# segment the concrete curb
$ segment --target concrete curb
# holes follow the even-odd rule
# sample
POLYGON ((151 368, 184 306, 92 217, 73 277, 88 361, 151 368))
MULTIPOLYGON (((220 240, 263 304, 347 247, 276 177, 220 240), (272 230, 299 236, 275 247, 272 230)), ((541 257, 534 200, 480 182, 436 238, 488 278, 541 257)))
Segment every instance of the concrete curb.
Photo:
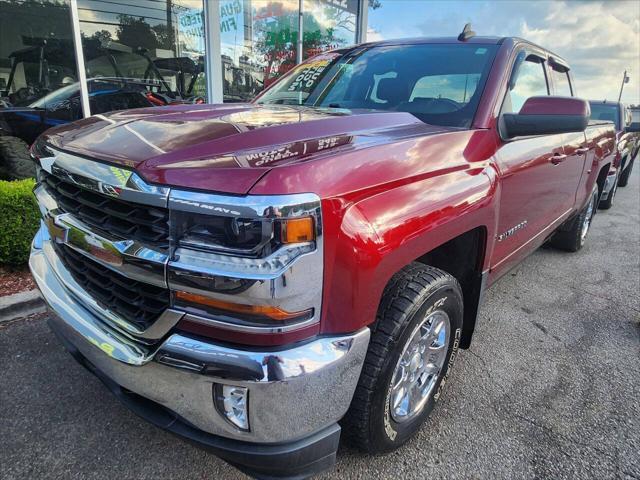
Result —
POLYGON ((45 311, 45 303, 38 290, 32 290, 21 292, 11 295, 0 297, 0 323, 31 314, 45 311))

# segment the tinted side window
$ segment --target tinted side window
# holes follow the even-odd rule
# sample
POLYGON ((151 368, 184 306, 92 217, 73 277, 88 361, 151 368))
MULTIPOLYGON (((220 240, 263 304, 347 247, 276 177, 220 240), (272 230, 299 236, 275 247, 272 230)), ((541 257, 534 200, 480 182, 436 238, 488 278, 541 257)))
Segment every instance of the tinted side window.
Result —
POLYGON ((503 113, 518 113, 525 102, 529 97, 538 96, 549 95, 548 87, 544 67, 544 63, 534 57, 528 57, 520 66, 517 72, 515 81, 510 91, 508 91, 502 109, 503 113))
POLYGON ((555 91, 555 95, 564 96, 572 96, 572 92, 567 71, 563 72, 551 69, 555 91))

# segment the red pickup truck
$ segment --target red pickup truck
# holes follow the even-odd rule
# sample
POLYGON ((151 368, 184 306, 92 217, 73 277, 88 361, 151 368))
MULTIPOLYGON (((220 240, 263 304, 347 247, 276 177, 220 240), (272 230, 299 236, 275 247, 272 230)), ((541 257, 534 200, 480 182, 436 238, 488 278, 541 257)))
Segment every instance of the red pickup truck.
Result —
POLYGON ((590 101, 591 118, 600 121, 610 121, 614 124, 616 132, 616 155, 608 174, 600 199, 599 208, 608 209, 612 207, 618 186, 623 187, 627 185, 633 166, 635 158, 640 148, 640 125, 632 123, 632 113, 622 102, 590 101))
POLYGON ((420 39, 371 43, 322 54, 297 67, 250 104, 192 105, 133 110, 95 116, 47 131, 31 148, 39 170, 36 194, 44 220, 31 248, 30 269, 51 310, 50 325, 70 352, 132 410, 160 427, 198 443, 249 474, 260 477, 305 477, 334 464, 341 430, 352 443, 368 452, 388 451, 401 445, 418 430, 442 393, 458 350, 470 345, 484 289, 546 241, 571 252, 582 248, 614 155, 615 130, 610 122, 589 124, 589 103, 573 96, 574 88, 568 63, 553 53, 521 39, 462 36, 458 38, 420 39))

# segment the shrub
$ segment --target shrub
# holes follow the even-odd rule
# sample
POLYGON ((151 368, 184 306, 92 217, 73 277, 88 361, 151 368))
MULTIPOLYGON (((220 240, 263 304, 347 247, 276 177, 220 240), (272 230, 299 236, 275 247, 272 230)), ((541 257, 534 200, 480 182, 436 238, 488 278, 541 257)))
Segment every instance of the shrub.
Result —
POLYGON ((15 181, 0 181, 0 265, 4 264, 17 266, 26 264, 29 256, 31 242, 39 225, 40 213, 32 191, 35 181, 30 179, 15 181))

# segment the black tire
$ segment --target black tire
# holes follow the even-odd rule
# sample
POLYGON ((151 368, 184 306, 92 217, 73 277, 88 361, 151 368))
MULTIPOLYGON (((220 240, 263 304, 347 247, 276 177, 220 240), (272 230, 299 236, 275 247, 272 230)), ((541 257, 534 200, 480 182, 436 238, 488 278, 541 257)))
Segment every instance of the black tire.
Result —
POLYGON ((619 181, 618 182, 618 186, 623 187, 625 187, 628 183, 634 163, 635 159, 634 157, 630 162, 628 166, 624 169, 620 175, 619 181))
POLYGON ((599 200, 598 208, 605 210, 610 209, 613 205, 615 196, 617 192, 618 184, 619 186, 620 175, 618 174, 616 178, 615 182, 606 200, 599 200))
POLYGON ((29 150, 29 146, 22 140, 16 137, 8 136, 0 136, 0 168, 3 172, 3 176, 10 180, 16 180, 28 178, 33 178, 35 175, 35 164, 30 155, 29 150))
POLYGON ((463 295, 459 284, 454 277, 438 269, 418 263, 412 263, 394 275, 384 291, 362 372, 350 408, 342 422, 346 441, 359 449, 372 453, 389 451, 400 447, 416 433, 429 415, 440 396, 455 359, 462 329, 463 315, 463 295), (390 391, 394 372, 407 343, 428 316, 440 309, 449 316, 449 338, 446 347, 444 362, 435 380, 426 401, 414 416, 401 423, 395 421, 390 411, 390 391))
POLYGON ((566 224, 561 227, 552 237, 549 243, 554 247, 563 250, 571 252, 575 252, 579 250, 584 246, 589 229, 590 229, 593 217, 596 213, 598 201, 598 189, 595 185, 589 200, 578 215, 577 215, 566 224), (586 233, 583 236, 583 225, 588 222, 586 233))

